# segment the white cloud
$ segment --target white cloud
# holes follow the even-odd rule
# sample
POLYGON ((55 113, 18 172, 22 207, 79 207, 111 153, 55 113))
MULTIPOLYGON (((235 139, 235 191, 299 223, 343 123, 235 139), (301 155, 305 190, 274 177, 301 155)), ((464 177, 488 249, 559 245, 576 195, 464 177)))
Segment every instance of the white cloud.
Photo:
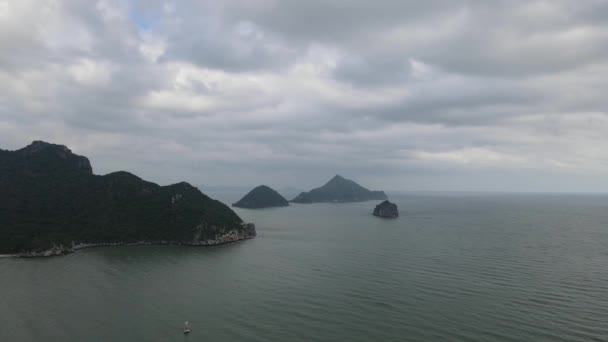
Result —
POLYGON ((96 61, 88 59, 83 59, 67 68, 74 80, 86 86, 105 86, 109 84, 111 80, 114 67, 109 63, 96 61))
POLYGON ((145 59, 152 63, 157 62, 159 58, 165 53, 167 46, 166 42, 164 39, 150 35, 150 34, 145 33, 142 35, 142 39, 139 45, 139 51, 145 59))
POLYGON ((0 1, 0 19, 2 20, 6 20, 11 14, 10 9, 11 11, 10 4, 8 1, 0 1))
POLYGON ((126 10, 124 2, 120 1, 106 0, 98 0, 95 5, 95 7, 99 12, 104 20, 109 22, 116 21, 126 21, 127 19, 126 10))
POLYGON ((163 5, 163 11, 166 13, 171 14, 175 12, 175 4, 171 2, 165 2, 163 5))

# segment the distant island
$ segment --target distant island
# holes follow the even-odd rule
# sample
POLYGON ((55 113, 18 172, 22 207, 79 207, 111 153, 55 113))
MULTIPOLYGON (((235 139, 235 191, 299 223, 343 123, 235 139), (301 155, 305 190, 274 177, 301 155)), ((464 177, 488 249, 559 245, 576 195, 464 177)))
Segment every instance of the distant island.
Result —
POLYGON ((85 157, 74 154, 65 146, 36 141, 26 147, 15 151, 0 150, 0 254, 10 254, 20 256, 45 256, 65 254, 80 248, 101 245, 140 244, 215 245, 251 238, 256 235, 255 225, 246 223, 226 205, 205 195, 196 188, 185 182, 164 186, 145 181, 130 173, 121 171, 102 176, 94 175, 89 160, 85 157))
POLYGON ((302 192, 290 202, 297 203, 333 202, 357 202, 373 200, 384 200, 388 198, 383 191, 371 191, 363 187, 351 180, 344 178, 340 175, 336 175, 331 180, 321 187, 313 189, 308 192, 302 192))
POLYGON ((237 202, 232 204, 235 207, 255 209, 274 207, 279 207, 290 206, 287 200, 275 190, 265 185, 260 185, 252 190, 248 193, 241 199, 237 202))
POLYGON ((385 200, 376 206, 373 212, 373 215, 376 216, 386 218, 395 218, 399 217, 399 214, 397 205, 387 200, 385 200))

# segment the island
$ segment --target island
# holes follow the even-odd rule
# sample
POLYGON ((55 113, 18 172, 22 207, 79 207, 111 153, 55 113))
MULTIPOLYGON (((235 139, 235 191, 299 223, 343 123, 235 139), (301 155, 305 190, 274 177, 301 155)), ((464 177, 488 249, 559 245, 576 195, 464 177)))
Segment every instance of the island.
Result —
POLYGON ((395 218, 399 217, 399 214, 397 205, 387 200, 385 200, 376 206, 373 212, 373 215, 378 217, 389 218, 395 218))
POLYGON ((120 171, 101 176, 94 174, 89 160, 85 157, 77 155, 65 146, 36 141, 26 147, 15 151, 0 150, 0 253, 18 256, 47 256, 65 254, 86 247, 105 245, 157 244, 188 245, 218 245, 255 237, 255 225, 244 223, 240 217, 226 205, 210 198, 188 183, 183 182, 167 186, 161 186, 141 179, 131 173, 120 171))
POLYGON ((336 202, 359 202, 373 200, 384 200, 388 198, 383 191, 371 191, 365 188, 353 181, 345 178, 339 175, 337 175, 324 185, 307 192, 303 192, 290 201, 296 203, 336 202))
POLYGON ((255 188, 248 193, 241 199, 238 202, 231 204, 235 207, 243 208, 256 209, 274 207, 280 207, 289 206, 289 202, 281 195, 273 189, 265 185, 260 185, 255 188))

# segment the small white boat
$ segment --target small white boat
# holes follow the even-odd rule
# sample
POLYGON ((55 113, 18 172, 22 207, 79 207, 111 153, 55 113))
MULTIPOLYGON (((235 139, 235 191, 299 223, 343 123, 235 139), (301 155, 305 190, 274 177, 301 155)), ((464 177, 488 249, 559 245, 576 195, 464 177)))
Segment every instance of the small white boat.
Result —
POLYGON ((184 334, 189 334, 190 332, 189 322, 187 321, 185 321, 183 331, 184 334))

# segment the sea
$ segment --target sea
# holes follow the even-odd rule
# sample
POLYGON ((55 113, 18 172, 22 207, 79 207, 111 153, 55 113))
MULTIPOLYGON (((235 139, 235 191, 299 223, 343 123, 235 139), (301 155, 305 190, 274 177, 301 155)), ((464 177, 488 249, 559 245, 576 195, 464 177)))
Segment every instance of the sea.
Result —
MULTIPOLYGON (((89 248, 66 256, 34 259, 0 258, 0 341, 333 341, 361 342, 384 341, 608 341, 608 195, 405 192, 388 194, 399 207, 401 217, 392 220, 371 216, 377 202, 294 204, 289 207, 258 210, 234 209, 246 221, 256 223, 258 236, 254 239, 217 247, 137 246, 89 248), (185 336, 182 331, 184 321, 190 321, 191 333, 185 336)), ((239 199, 244 193, 229 192, 209 194, 229 204, 239 199)))

